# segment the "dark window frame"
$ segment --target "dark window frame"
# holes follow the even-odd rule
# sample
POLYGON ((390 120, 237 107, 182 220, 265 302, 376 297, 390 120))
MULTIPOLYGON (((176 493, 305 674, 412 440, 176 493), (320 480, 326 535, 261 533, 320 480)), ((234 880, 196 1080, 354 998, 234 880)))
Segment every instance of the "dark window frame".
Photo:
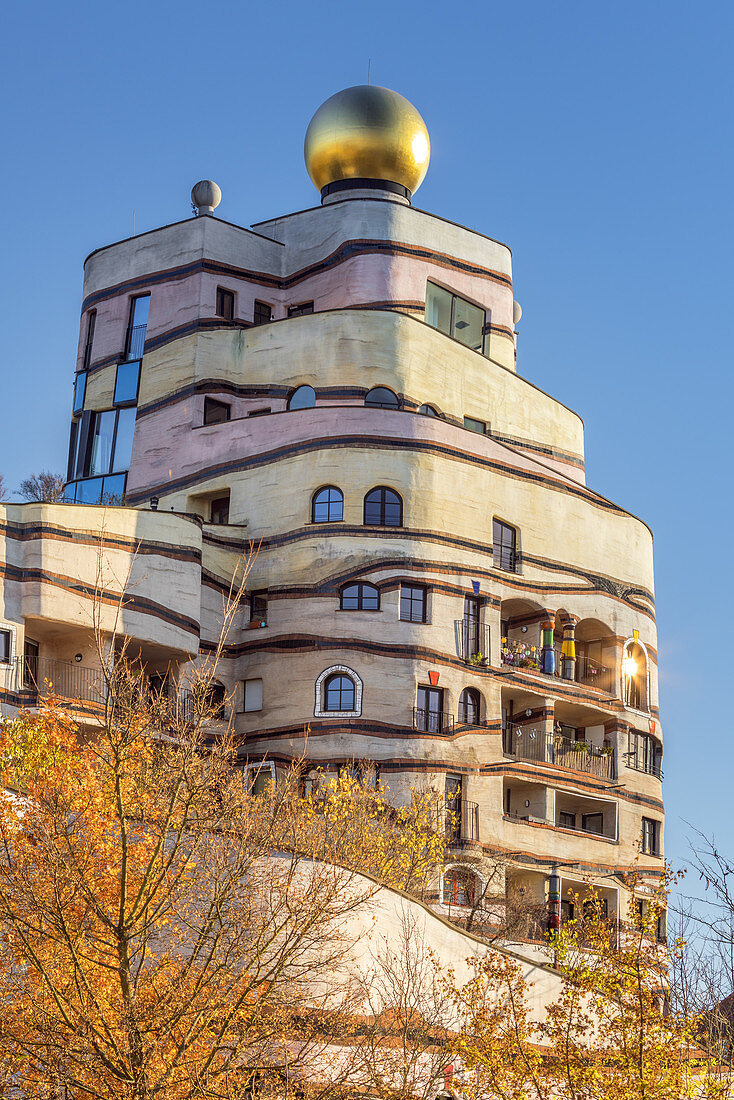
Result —
POLYGON ((287 317, 289 318, 298 317, 306 315, 310 315, 314 313, 314 301, 310 300, 294 304, 288 307, 287 312, 287 317))
POLYGON ((518 549, 518 528, 497 517, 493 517, 493 567, 506 572, 518 573, 518 568, 520 556, 518 549), (511 533, 511 539, 506 540, 505 535, 511 533))
POLYGON ((255 299, 253 307, 253 326, 270 323, 273 319, 273 310, 270 304, 261 300, 255 299))
POLYGON ((151 296, 150 291, 130 297, 129 315, 124 347, 123 360, 134 360, 142 358, 144 351, 145 340, 147 337, 147 328, 149 320, 149 308, 146 320, 145 325, 134 325, 137 302, 146 298, 150 301, 151 296), (131 355, 133 339, 133 334, 136 329, 144 329, 142 344, 139 355, 135 354, 131 355))
POLYGON ((363 525, 386 527, 402 527, 404 506, 402 497, 397 491, 387 486, 375 486, 365 494, 363 512, 363 525), (380 493, 379 502, 379 521, 375 521, 367 518, 368 506, 375 504, 370 498, 376 493, 380 493), (395 506, 396 502, 399 506, 399 522, 387 522, 387 505, 395 506), (397 499, 388 501, 387 494, 391 494, 397 499))
POLYGON ((342 491, 338 486, 332 485, 325 485, 316 490, 312 496, 311 507, 311 523, 329 523, 342 522, 344 509, 344 496, 342 491), (327 518, 317 518, 316 513, 318 508, 322 503, 319 499, 323 493, 327 493, 327 499, 326 504, 327 514, 327 518), (332 508, 338 504, 340 515, 331 517, 332 508), (339 494, 333 498, 332 500, 332 494, 339 494))
POLYGON ((12 653, 12 631, 4 627, 0 629, 0 664, 7 665, 11 663, 12 653))
POLYGON ((603 811, 596 811, 588 813, 582 813, 582 831, 595 835, 604 836, 604 815, 603 811), (598 818, 600 826, 599 830, 589 828, 587 823, 598 818))
POLYGON ((364 397, 364 406, 370 408, 379 408, 394 411, 399 411, 401 407, 401 402, 399 396, 389 387, 381 385, 371 388, 364 397), (391 395, 392 400, 370 400, 370 396, 378 392, 391 395))
POLYGON ((74 384, 73 405, 72 416, 78 416, 84 411, 84 407, 86 396, 86 388, 88 377, 86 369, 77 373, 75 377, 74 384), (81 383, 81 393, 78 391, 81 383), (81 401, 78 400, 81 395, 81 401))
POLYGON ((561 811, 559 813, 559 827, 576 830, 576 814, 569 811, 561 811))
POLYGON ((210 518, 209 523, 217 525, 228 525, 230 508, 231 495, 229 491, 219 496, 211 499, 209 503, 209 512, 210 518), (226 513, 226 519, 215 518, 215 511, 220 515, 226 513))
POLYGON ((231 321, 235 320, 235 292, 223 286, 217 286, 215 311, 217 316, 223 319, 231 321), (227 308, 224 307, 226 302, 227 308))
POLYGON ((82 369, 86 371, 90 365, 94 338, 96 326, 97 310, 93 309, 88 312, 86 337, 84 349, 82 369))
POLYGON ((481 720, 481 695, 477 688, 469 686, 461 690, 458 703, 458 710, 459 722, 468 725, 479 725, 481 720), (471 708, 467 705, 471 699, 471 708))
POLYGON ((356 709, 356 685, 351 676, 342 672, 336 672, 331 674, 324 680, 322 690, 322 710, 326 713, 353 713, 356 709), (340 682, 338 689, 338 706, 330 706, 330 693, 331 687, 336 681, 340 682), (351 697, 351 705, 343 705, 343 696, 345 691, 342 682, 350 685, 351 697))
POLYGON ((464 415, 463 424, 464 429, 480 435, 487 436, 490 427, 486 421, 464 415), (473 427, 472 425, 477 425, 477 427, 473 427))
POLYGON ((227 422, 231 420, 231 404, 206 396, 204 397, 203 426, 209 426, 227 422), (218 415, 223 411, 225 415, 218 415))
POLYGON ((268 589, 254 590, 250 596, 250 623, 257 623, 267 625, 268 619, 268 589))
POLYGON ((656 819, 642 817, 641 822, 641 850, 643 854, 658 856, 660 849, 660 822, 656 819))
POLYGON ((462 295, 455 291, 431 279, 426 280, 426 300, 428 296, 428 286, 432 285, 451 297, 448 333, 425 320, 425 302, 424 306, 424 321, 430 327, 466 347, 486 357, 488 351, 486 338, 489 334, 489 326, 487 320, 487 307, 462 295), (482 330, 482 348, 474 348, 460 340, 454 334, 457 300, 483 313, 482 330))
POLYGON ((121 362, 116 365, 115 382, 113 393, 113 406, 116 408, 123 408, 137 405, 138 401, 141 376, 141 360, 137 359, 127 359, 121 362), (135 396, 119 400, 117 397, 118 380, 121 367, 123 370, 137 365, 137 375, 135 391, 135 396))
POLYGON ((380 597, 380 591, 377 586, 369 582, 351 582, 342 586, 340 590, 340 610, 348 612, 357 611, 379 612, 381 610, 380 597), (353 589, 357 590, 356 596, 357 604, 355 607, 345 607, 344 603, 345 597, 349 599, 356 598, 347 594, 353 589), (366 595, 377 604, 373 607, 365 607, 364 604, 366 595))
POLYGON ((401 584, 400 588, 399 611, 399 621, 425 624, 428 620, 428 587, 424 585, 401 584), (415 613, 417 607, 419 618, 415 613))

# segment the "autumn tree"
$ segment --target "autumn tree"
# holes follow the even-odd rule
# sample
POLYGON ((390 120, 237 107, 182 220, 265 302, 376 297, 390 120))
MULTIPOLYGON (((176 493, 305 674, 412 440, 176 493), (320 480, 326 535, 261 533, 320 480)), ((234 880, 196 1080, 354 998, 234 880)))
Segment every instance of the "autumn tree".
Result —
POLYGON ((65 478, 60 474, 44 470, 36 474, 32 474, 21 482, 19 491, 22 498, 29 502, 34 501, 50 503, 56 503, 64 500, 65 494, 65 478))
MULTIPOLYGON (((48 689, 45 707, 0 725, 0 959, 5 979, 0 1008, 0 1071, 11 1074, 3 1095, 74 1100, 234 1099, 258 1091, 317 1096, 342 1087, 348 1064, 332 1052, 353 1029, 364 993, 344 966, 360 926, 356 919, 385 883, 422 893, 444 851, 432 793, 414 791, 402 809, 389 806, 388 792, 347 775, 321 776, 306 790, 300 761, 255 795, 231 732, 212 734, 214 677, 245 586, 247 561, 223 608, 221 636, 212 659, 192 665, 185 683, 156 688, 124 638, 104 636, 100 600, 94 605, 94 631, 104 683, 96 724, 80 727, 48 689)), ((105 588, 101 553, 97 588, 105 588)))

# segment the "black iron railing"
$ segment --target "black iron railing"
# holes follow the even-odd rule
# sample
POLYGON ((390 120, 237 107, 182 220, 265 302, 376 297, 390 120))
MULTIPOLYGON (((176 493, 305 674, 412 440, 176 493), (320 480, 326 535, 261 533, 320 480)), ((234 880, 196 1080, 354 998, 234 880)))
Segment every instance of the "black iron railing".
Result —
POLYGON ((460 659, 470 666, 485 667, 490 663, 490 626, 482 624, 471 618, 465 617, 454 621, 457 654, 460 659))
POLYGON ((453 715, 445 712, 437 712, 415 707, 413 710, 413 729, 438 734, 454 730, 455 721, 453 715))
POLYGON ((477 843, 479 839, 479 807, 477 803, 466 800, 446 801, 445 808, 445 821, 446 837, 449 843, 477 843))
POLYGON ((505 754, 524 760, 550 763, 556 766, 586 773, 602 779, 615 779, 614 749, 608 748, 599 748, 587 741, 574 740, 529 726, 506 723, 503 727, 503 750, 505 754))
POLYGON ((521 558, 520 552, 510 547, 495 544, 493 547, 493 566, 504 571, 514 572, 518 572, 521 558))
MULTIPOLYGON (((104 674, 101 669, 91 668, 75 662, 66 662, 34 656, 23 656, 17 658, 9 664, 1 667, 5 669, 5 688, 20 697, 24 706, 37 706, 39 700, 54 695, 63 699, 103 704, 108 693, 104 674)), ((0 685, 3 675, 0 671, 0 685)))
POLYGON ((612 694, 614 690, 614 673, 612 669, 599 663, 588 657, 580 656, 576 658, 575 678, 576 682, 612 694))
POLYGON ((127 331, 123 361, 133 361, 142 358, 145 344, 147 328, 147 324, 130 327, 127 331))

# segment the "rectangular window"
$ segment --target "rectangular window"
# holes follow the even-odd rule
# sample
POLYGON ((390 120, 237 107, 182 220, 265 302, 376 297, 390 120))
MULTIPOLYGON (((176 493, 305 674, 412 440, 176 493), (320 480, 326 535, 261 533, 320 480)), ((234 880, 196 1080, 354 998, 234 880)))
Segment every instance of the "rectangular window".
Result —
POLYGON ((268 792, 275 785, 275 776, 274 765, 271 763, 262 763, 248 766, 246 770, 246 777, 249 789, 249 793, 254 797, 258 797, 268 792))
POLYGON ((228 320, 233 320, 234 316, 235 296, 233 292, 222 287, 218 287, 216 294, 216 314, 221 317, 228 320))
POLYGON ((231 405, 205 396, 204 405, 204 415, 203 422, 204 426, 217 424, 229 421, 231 416, 231 405))
POLYGON ((479 434, 487 434, 487 425, 484 421, 466 416, 464 418, 464 428, 479 434))
POLYGON ((659 821, 642 817, 642 853, 653 855, 658 855, 659 849, 659 821))
POLYGON ((147 328, 150 300, 150 295, 146 294, 133 298, 131 302, 129 318, 124 351, 124 360, 130 360, 141 359, 143 354, 147 328))
POLYGON ((635 731, 630 731, 628 738, 628 745, 627 762, 628 766, 643 772, 661 777, 661 753, 658 743, 649 735, 635 731))
POLYGON ((427 592, 426 587, 402 585, 400 591, 400 619, 404 621, 426 623, 427 592))
POLYGON ((211 500, 210 522, 213 524, 225 525, 229 523, 230 494, 211 500))
POLYGON ((569 812, 561 811, 559 814, 559 826, 570 829, 575 829, 576 825, 576 815, 569 812))
POLYGON ((313 314, 314 310, 314 301, 308 301, 288 307, 287 314, 289 318, 293 317, 297 317, 309 314, 313 314))
POLYGON ((259 325, 269 323, 272 319, 272 308, 269 304, 255 299, 254 305, 253 318, 253 325, 259 325))
POLYGON ((479 599, 475 597, 465 597, 464 604, 463 631, 463 637, 464 659, 469 660, 480 652, 480 623, 481 607, 479 599))
POLYGON ((518 558, 516 546, 517 542, 517 534, 516 529, 497 519, 493 519, 493 561, 494 567, 511 572, 517 572, 518 558))
POLYGON ((74 416, 78 415, 83 411, 84 407, 87 379, 87 375, 84 371, 77 374, 75 378, 74 389, 73 414, 74 416))
POLYGON ((0 629, 0 663, 10 663, 11 655, 11 631, 4 629, 0 629))
POLYGON ((574 920, 574 903, 568 900, 563 899, 561 902, 561 920, 565 923, 574 920))
POLYGON ((38 643, 30 639, 26 638, 24 645, 23 678, 24 687, 32 687, 38 683, 38 668, 40 648, 38 643))
POLYGON ((268 614, 268 598, 266 590, 252 592, 250 604, 250 623, 260 626, 266 626, 268 614))
POLYGON ((592 833, 598 835, 603 835, 603 813, 582 814, 582 831, 592 833))
POLYGON ((84 472, 90 476, 104 474, 110 471, 113 449, 115 427, 117 414, 115 410, 94 413, 91 434, 91 446, 88 467, 84 472))
POLYGON ((266 415, 271 413, 271 407, 264 407, 259 409, 248 411, 248 417, 256 417, 266 415))
POLYGON ((90 366, 96 321, 97 310, 91 310, 88 315, 86 340, 85 344, 83 364, 84 371, 90 366))
POLYGON ((243 687, 244 691, 243 698, 243 712, 254 712, 262 710, 263 697, 262 678, 254 678, 243 681, 243 687))
POLYGON ((137 403, 140 377, 140 362, 132 360, 117 365, 113 404, 118 405, 128 405, 137 403))
POLYGON ((129 469, 130 465, 137 410, 132 408, 118 410, 114 446, 114 456, 110 472, 115 473, 129 469))
POLYGON ((417 690, 417 703, 415 715, 415 727, 420 730, 436 733, 442 733, 446 719, 443 713, 443 689, 423 686, 419 686, 417 690))
POLYGON ((425 318, 426 323, 465 345, 479 352, 483 351, 485 320, 485 310, 435 284, 428 282, 426 289, 425 318))

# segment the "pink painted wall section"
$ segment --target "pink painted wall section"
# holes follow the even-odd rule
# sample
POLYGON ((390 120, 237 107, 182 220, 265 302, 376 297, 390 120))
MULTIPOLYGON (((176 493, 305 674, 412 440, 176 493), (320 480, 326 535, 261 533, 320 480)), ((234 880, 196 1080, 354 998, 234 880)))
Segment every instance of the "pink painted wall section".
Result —
POLYGON ((555 471, 560 485, 569 480, 578 483, 578 472, 558 461, 538 461, 514 449, 441 421, 413 414, 351 406, 318 406, 312 409, 230 421, 224 424, 207 427, 193 427, 192 422, 199 409, 198 401, 191 400, 145 416, 137 422, 128 485, 128 494, 144 494, 151 490, 165 492, 167 483, 183 477, 203 480, 206 475, 199 472, 208 467, 234 462, 304 441, 350 435, 425 440, 449 445, 459 451, 491 458, 516 468, 552 477, 555 471))
MULTIPOLYGON (((285 290, 260 285, 237 277, 198 273, 189 277, 156 284, 150 288, 151 299, 147 335, 148 340, 203 319, 216 317, 216 291, 221 286, 235 293, 235 320, 252 323, 256 298, 273 306, 274 320, 286 317, 288 306, 312 300, 316 312, 364 305, 391 306, 423 309, 427 281, 435 281, 485 307, 488 322, 512 330, 512 290, 489 279, 470 275, 416 258, 401 256, 371 255, 355 257, 299 282, 285 290)), ((122 354, 133 293, 116 293, 96 304, 97 315, 91 359, 92 363, 122 354)), ((77 368, 81 370, 86 343, 89 311, 85 311, 80 323, 77 368)))

